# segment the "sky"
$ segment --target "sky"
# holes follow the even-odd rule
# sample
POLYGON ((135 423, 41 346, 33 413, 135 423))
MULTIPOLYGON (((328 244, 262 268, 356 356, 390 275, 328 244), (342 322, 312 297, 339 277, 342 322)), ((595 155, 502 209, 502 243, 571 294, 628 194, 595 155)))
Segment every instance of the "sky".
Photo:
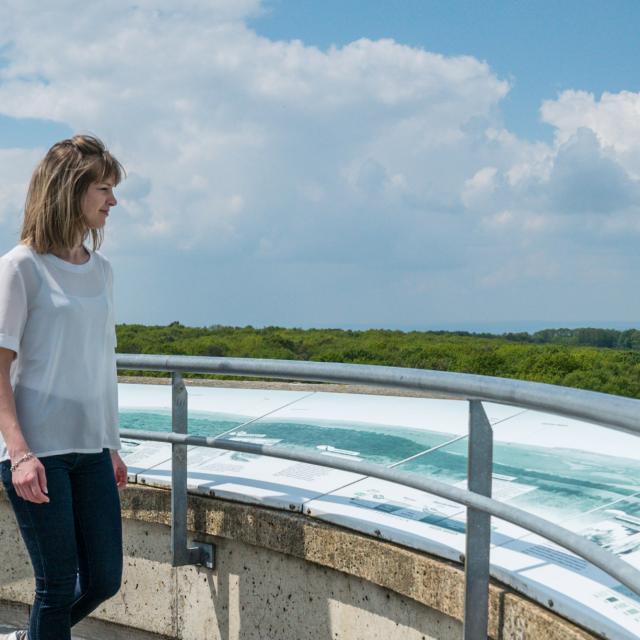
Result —
POLYGON ((115 190, 119 202, 108 219, 102 250, 114 267, 117 322, 122 323, 259 326, 488 330, 497 332, 559 326, 639 327, 640 147, 639 1, 549 1, 311 0, 112 0, 109 4, 59 0, 0 0, 0 254, 17 243, 26 191, 33 168, 54 142, 77 133, 97 134, 125 166, 128 178, 115 190))

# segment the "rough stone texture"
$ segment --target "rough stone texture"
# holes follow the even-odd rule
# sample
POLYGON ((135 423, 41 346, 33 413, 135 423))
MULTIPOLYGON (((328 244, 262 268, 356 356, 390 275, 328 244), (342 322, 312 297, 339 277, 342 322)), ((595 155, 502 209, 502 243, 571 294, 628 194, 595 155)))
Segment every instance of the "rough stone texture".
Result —
POLYGON ((410 640, 457 640, 462 632, 460 623, 419 605, 412 600, 354 577, 316 566, 303 560, 230 540, 220 539, 216 541, 219 561, 215 576, 200 568, 188 567, 180 568, 178 574, 178 624, 183 640, 240 638, 250 640, 289 638, 293 640, 316 640, 320 638, 383 640, 394 638, 410 640))
POLYGON ((1 570, 0 577, 0 599, 30 606, 33 600, 34 586, 33 569, 18 528, 15 516, 1 485, 0 486, 0 566, 1 570))
POLYGON ((170 530, 166 527, 153 526, 148 523, 124 519, 123 524, 124 550, 125 560, 121 590, 97 609, 93 615, 102 619, 144 629, 153 633, 170 636, 175 636, 175 570, 171 565, 171 551, 170 530))
MULTIPOLYGON (((222 640, 274 638, 285 640, 314 640, 321 638, 352 640, 448 640, 460 637, 463 604, 464 574, 459 565, 298 514, 200 496, 189 495, 188 526, 194 539, 217 544, 217 569, 190 566, 173 568, 170 564, 170 491, 132 484, 121 495, 125 541, 125 572, 121 591, 80 624, 87 638, 124 638, 124 625, 147 631, 131 633, 131 638, 172 637, 188 640, 222 640)), ((596 638, 554 614, 499 585, 490 585, 490 637, 496 640, 592 640, 596 638)), ((30 605, 34 593, 31 566, 18 533, 14 517, 4 493, 0 489, 0 599, 30 605)))
POLYGON ((538 605, 518 595, 506 593, 504 597, 504 613, 503 636, 504 640, 597 640, 600 636, 593 635, 538 605))

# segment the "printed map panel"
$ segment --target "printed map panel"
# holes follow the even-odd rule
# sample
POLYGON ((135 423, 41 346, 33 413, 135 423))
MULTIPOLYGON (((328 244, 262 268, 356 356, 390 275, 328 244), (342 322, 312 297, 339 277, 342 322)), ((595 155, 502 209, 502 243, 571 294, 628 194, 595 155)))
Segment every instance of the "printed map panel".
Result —
MULTIPOLYGON (((547 414, 484 403, 495 434, 493 477, 493 497, 551 520, 590 539, 637 567, 640 563, 640 466, 638 441, 634 436, 547 414)), ((236 425, 229 416, 248 417, 230 400, 215 404, 226 412, 212 413, 209 396, 194 411, 190 429, 213 435, 226 428, 229 438, 275 446, 300 446, 340 458, 365 460, 417 473, 466 488, 468 403, 464 402, 382 397, 312 393, 236 425)), ((457 561, 465 548, 465 510, 454 502, 400 485, 310 465, 202 447, 189 448, 189 488, 197 492, 286 509, 301 509, 308 515, 457 561)), ((491 574, 542 603, 598 633, 621 639, 640 637, 640 599, 603 572, 573 554, 518 527, 494 518, 492 524, 491 574)), ((129 461, 150 466, 136 476, 142 482, 166 486, 170 481, 170 453, 150 443, 130 447, 129 461)), ((154 411, 151 399, 148 406, 139 408, 154 411)))
MULTIPOLYGON (((227 499, 291 510, 301 511, 304 503, 311 499, 358 480, 364 476, 318 466, 250 454, 203 447, 193 447, 188 450, 188 487, 190 491, 206 495, 213 495, 227 499)), ((154 486, 169 486, 171 479, 171 461, 170 459, 138 474, 138 482, 154 486)))

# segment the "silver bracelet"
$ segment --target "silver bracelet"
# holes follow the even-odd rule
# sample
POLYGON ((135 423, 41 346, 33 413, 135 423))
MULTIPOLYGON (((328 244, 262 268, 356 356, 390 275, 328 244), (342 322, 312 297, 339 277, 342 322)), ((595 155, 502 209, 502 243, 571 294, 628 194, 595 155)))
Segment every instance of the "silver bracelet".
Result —
POLYGON ((23 462, 29 459, 34 457, 34 454, 30 451, 25 454, 14 464, 10 467, 10 471, 12 472, 16 470, 19 465, 23 462))

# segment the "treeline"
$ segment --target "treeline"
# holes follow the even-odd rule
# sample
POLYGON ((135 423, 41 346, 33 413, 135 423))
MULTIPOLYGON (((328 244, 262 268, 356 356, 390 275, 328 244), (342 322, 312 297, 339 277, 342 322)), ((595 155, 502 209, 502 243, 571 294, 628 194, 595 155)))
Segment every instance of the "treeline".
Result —
POLYGON ((541 344, 549 343, 576 346, 590 346, 607 348, 640 350, 640 330, 632 329, 621 331, 611 329, 589 328, 578 328, 574 329, 560 328, 558 329, 546 329, 530 334, 525 332, 519 333, 505 333, 502 337, 511 341, 541 344))
POLYGON ((556 329, 527 334, 513 333, 500 336, 459 332, 406 332, 390 330, 374 330, 358 331, 334 329, 318 329, 231 327, 216 325, 204 328, 187 327, 175 322, 165 326, 149 326, 134 324, 122 324, 117 327, 118 353, 172 354, 286 359, 385 365, 482 374, 551 383, 640 398, 640 332, 634 330, 622 332, 597 329, 556 329), (584 346, 587 339, 596 341, 595 346, 584 346))

